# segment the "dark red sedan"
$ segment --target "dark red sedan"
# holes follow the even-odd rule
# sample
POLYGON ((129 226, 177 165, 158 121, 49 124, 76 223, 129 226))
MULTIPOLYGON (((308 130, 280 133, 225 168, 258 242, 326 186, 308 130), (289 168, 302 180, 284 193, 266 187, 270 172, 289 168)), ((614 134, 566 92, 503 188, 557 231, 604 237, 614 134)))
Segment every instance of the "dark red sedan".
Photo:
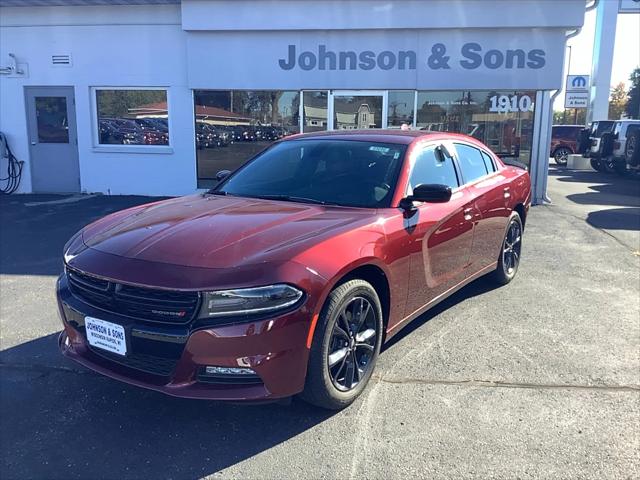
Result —
POLYGON ((230 175, 221 172, 219 185, 209 192, 148 204, 112 214, 82 229, 64 248, 65 271, 58 281, 57 293, 64 329, 59 341, 63 354, 107 376, 176 396, 223 400, 271 400, 299 394, 311 403, 328 408, 344 408, 366 388, 382 344, 415 318, 475 278, 488 274, 504 285, 516 275, 520 259, 523 229, 530 203, 530 179, 526 170, 505 164, 474 138, 456 134, 398 131, 355 131, 298 135, 277 142, 230 175))

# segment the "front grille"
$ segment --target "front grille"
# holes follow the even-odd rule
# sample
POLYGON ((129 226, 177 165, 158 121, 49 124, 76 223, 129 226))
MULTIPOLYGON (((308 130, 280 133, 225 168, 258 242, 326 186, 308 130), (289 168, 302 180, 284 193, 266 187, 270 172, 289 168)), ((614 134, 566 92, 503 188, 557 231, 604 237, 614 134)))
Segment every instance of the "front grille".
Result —
POLYGON ((178 359, 173 359, 138 353, 130 354, 123 356, 90 346, 91 351, 104 358, 130 368, 138 370, 155 375, 166 377, 170 376, 176 367, 178 359))
POLYGON ((109 281, 71 269, 67 269, 67 277, 71 293, 78 299, 103 310, 117 314, 157 323, 180 325, 188 324, 197 313, 199 304, 199 294, 195 292, 174 291, 139 287, 109 281))

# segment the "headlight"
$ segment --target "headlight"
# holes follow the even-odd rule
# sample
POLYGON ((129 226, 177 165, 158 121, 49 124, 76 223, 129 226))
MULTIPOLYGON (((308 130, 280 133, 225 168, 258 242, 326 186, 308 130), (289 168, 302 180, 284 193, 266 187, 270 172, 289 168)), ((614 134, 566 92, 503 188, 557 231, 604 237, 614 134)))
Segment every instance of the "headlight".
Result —
POLYGON ((203 292, 203 302, 200 313, 200 318, 208 318, 222 316, 247 315, 273 312, 285 309, 295 304, 303 295, 302 291, 292 286, 283 284, 260 287, 209 292, 203 292))

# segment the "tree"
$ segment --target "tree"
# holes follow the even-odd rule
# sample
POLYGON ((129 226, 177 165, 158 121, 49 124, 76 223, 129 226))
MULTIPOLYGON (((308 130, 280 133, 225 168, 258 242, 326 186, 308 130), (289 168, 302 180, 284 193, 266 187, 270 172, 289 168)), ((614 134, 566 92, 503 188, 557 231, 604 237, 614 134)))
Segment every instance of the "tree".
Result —
POLYGON ((627 94, 624 82, 619 82, 613 89, 610 96, 609 103, 608 118, 614 120, 619 119, 624 112, 627 104, 627 94))
POLYGON ((637 67, 632 73, 629 78, 631 82, 631 86, 628 92, 628 100, 625 111, 628 118, 640 119, 640 67, 637 67))
POLYGON ((560 111, 554 111, 553 116, 553 125, 582 125, 586 124, 586 109, 567 109, 560 111))

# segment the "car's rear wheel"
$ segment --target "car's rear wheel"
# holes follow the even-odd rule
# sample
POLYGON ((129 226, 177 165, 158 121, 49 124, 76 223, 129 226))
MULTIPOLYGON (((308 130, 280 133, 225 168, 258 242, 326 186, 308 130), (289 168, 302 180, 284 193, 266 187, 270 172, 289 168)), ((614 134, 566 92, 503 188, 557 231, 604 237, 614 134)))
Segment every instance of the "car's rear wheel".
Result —
POLYGON ((375 289, 366 281, 359 279, 352 279, 338 286, 330 294, 322 310, 313 336, 304 391, 300 395, 306 401, 320 407, 334 410, 344 408, 353 402, 364 390, 372 374, 379 353, 383 335, 383 324, 381 304, 375 289))
POLYGON ((554 151, 553 156, 556 164, 560 166, 566 166, 568 161, 568 156, 572 153, 570 149, 565 147, 559 147, 554 151))
POLYGON ((493 273, 493 277, 496 282, 502 285, 509 283, 515 276, 519 266, 521 254, 522 238, 523 229, 521 219, 518 213, 514 211, 510 217, 507 229, 504 237, 496 270, 493 273))

